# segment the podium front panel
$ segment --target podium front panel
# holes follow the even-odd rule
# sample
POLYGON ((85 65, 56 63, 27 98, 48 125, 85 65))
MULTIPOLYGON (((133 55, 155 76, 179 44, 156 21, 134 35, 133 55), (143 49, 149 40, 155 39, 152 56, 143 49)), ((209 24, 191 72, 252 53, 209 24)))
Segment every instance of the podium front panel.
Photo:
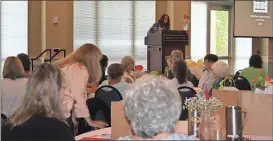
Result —
POLYGON ((156 71, 160 71, 161 73, 162 69, 162 54, 163 56, 162 51, 162 47, 153 46, 149 46, 148 49, 148 72, 156 71))

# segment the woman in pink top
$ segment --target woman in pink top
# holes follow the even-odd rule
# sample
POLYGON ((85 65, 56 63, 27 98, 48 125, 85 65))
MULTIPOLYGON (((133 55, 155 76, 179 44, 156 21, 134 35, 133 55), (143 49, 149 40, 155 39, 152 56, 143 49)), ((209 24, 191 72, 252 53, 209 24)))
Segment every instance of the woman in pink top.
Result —
POLYGON ((65 95, 63 103, 64 115, 68 119, 71 115, 72 110, 72 121, 76 127, 78 123, 76 118, 84 118, 86 122, 87 122, 89 126, 94 127, 103 128, 105 125, 105 123, 98 121, 93 121, 90 116, 88 108, 86 104, 87 96, 87 90, 86 90, 88 82, 92 84, 97 84, 101 77, 101 70, 99 61, 100 61, 102 55, 101 52, 95 45, 87 43, 83 45, 70 55, 65 58, 58 61, 56 63, 61 69, 63 71, 68 83, 70 90, 65 95))

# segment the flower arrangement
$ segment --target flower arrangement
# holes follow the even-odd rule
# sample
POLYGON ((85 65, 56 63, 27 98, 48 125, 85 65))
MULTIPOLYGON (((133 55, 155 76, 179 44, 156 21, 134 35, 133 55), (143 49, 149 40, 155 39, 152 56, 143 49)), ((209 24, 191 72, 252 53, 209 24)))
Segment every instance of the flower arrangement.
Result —
POLYGON ((185 100, 186 109, 187 108, 193 110, 197 110, 199 112, 201 111, 202 107, 209 107, 211 109, 211 113, 213 113, 220 109, 222 105, 222 102, 216 98, 214 97, 209 97, 209 99, 206 95, 200 96, 202 95, 198 95, 195 97, 193 97, 185 100))
POLYGON ((252 87, 254 88, 258 88, 262 90, 263 90, 270 85, 271 82, 272 84, 272 79, 263 77, 261 77, 261 76, 257 78, 253 80, 252 80, 251 84, 252 82, 252 87))

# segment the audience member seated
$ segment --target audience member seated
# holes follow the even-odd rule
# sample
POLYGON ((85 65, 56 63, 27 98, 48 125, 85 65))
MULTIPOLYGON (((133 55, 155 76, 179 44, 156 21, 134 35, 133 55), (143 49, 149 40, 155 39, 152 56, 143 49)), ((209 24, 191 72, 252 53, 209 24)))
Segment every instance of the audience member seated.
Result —
POLYGON ((121 93, 122 97, 124 97, 125 91, 128 87, 129 86, 128 83, 121 81, 122 78, 124 74, 124 69, 122 65, 117 63, 114 63, 109 66, 107 71, 108 75, 108 80, 103 81, 101 85, 100 86, 100 87, 106 85, 112 85, 114 87, 121 93))
POLYGON ((224 78, 229 75, 229 68, 228 64, 224 63, 226 62, 220 61, 216 61, 218 62, 213 63, 211 67, 213 74, 214 81, 211 85, 210 83, 212 82, 207 83, 206 85, 207 87, 205 89, 209 90, 210 95, 212 95, 212 89, 219 89, 220 85, 221 82, 224 81, 224 78))
POLYGON ((22 54, 18 54, 17 56, 21 61, 24 68, 25 73, 25 77, 27 78, 32 74, 31 69, 31 60, 29 56, 27 54, 21 53, 22 54))
MULTIPOLYGON (((167 63, 168 67, 167 72, 167 76, 169 79, 173 79, 174 77, 173 71, 174 63, 175 61, 184 60, 183 57, 183 52, 179 50, 173 50, 171 53, 171 55, 169 59, 167 59, 167 63)), ((186 80, 190 80, 191 78, 191 73, 189 69, 188 72, 188 79, 186 80)))
POLYGON ((172 86, 166 79, 145 75, 136 81, 128 90, 125 95, 124 102, 124 108, 125 114, 130 122, 133 131, 136 135, 132 136, 121 137, 117 140, 193 140, 198 139, 193 136, 189 136, 184 134, 175 132, 175 126, 180 116, 181 110, 181 99, 177 88, 172 86))
POLYGON ((101 58, 100 62, 102 73, 101 79, 99 83, 100 85, 103 81, 107 80, 107 78, 105 74, 106 69, 108 65, 108 57, 106 55, 102 55, 102 60, 101 58))
POLYGON ((48 63, 44 63, 39 66, 34 72, 30 78, 27 84, 26 93, 25 97, 21 106, 10 118, 2 131, 2 141, 75 141, 73 135, 65 121, 66 120, 62 113, 61 102, 63 98, 62 90, 64 85, 63 77, 61 71, 56 67, 48 63))
POLYGON ((124 56, 121 62, 122 66, 123 65, 125 72, 123 78, 122 77, 123 81, 124 81, 128 83, 132 83, 134 82, 134 78, 133 73, 135 64, 134 59, 132 56, 124 56))
MULTIPOLYGON (((78 125, 78 121, 76 118, 82 119, 83 117, 89 126, 102 128, 106 125, 103 122, 93 121, 90 116, 88 108, 86 104, 87 96, 87 85, 89 81, 91 85, 96 85, 101 78, 101 74, 100 61, 102 55, 100 50, 95 45, 87 43, 78 48, 77 50, 67 57, 57 61, 56 64, 62 69, 70 87, 71 87, 71 93, 68 93, 65 97, 64 102, 69 106, 65 106, 64 112, 66 119, 72 119, 73 123, 75 126, 78 125), (66 103, 73 103, 70 105, 66 103), (67 95, 70 94, 70 96, 67 95)), ((73 127, 73 125, 69 126, 73 127)))
POLYGON ((173 69, 175 78, 174 77, 171 81, 170 79, 172 85, 176 87, 177 88, 182 87, 180 86, 185 86, 193 88, 194 87, 192 83, 189 81, 188 80, 188 68, 184 60, 180 60, 175 62, 174 61, 174 65, 173 69))
POLYGON ((261 76, 261 77, 265 77, 265 72, 262 66, 263 64, 263 62, 261 56, 257 54, 253 54, 255 55, 252 55, 249 61, 249 67, 242 70, 241 74, 240 75, 246 78, 251 84, 252 80, 261 76))
POLYGON ((216 62, 217 60, 218 62, 218 56, 213 54, 209 54, 204 57, 204 62, 205 70, 201 76, 200 80, 199 81, 198 87, 202 89, 204 89, 206 84, 212 84, 214 81, 212 70, 211 65, 212 67, 212 64, 216 62))
POLYGON ((9 118, 21 105, 25 95, 25 91, 28 79, 26 78, 25 77, 24 69, 22 64, 20 60, 16 57, 7 57, 5 61, 3 69, 2 75, 4 79, 1 80, 1 92, 0 90, 1 98, 1 111, 5 116, 9 118))

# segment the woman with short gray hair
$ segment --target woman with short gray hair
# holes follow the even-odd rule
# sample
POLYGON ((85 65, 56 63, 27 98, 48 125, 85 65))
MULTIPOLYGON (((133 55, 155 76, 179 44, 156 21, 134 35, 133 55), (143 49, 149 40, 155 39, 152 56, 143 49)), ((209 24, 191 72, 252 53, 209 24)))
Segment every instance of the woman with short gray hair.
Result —
POLYGON ((137 140, 152 139, 156 140, 160 139, 167 140, 196 140, 195 136, 188 136, 181 133, 175 133, 175 125, 178 120, 180 116, 181 110, 181 99, 178 90, 174 87, 170 85, 166 79, 154 77, 149 75, 145 75, 134 83, 127 91, 124 100, 124 108, 126 116, 130 120, 131 126, 136 136, 132 136, 122 137, 117 140, 137 140))

